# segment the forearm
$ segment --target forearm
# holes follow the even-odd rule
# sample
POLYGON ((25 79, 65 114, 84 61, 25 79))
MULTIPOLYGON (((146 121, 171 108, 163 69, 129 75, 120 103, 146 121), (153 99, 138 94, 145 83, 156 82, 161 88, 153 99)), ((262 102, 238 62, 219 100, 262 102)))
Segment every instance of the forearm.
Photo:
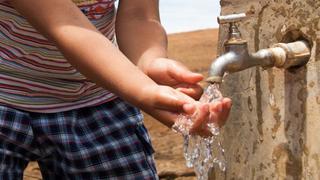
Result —
POLYGON ((144 74, 131 62, 107 39, 99 33, 93 32, 86 32, 89 30, 79 29, 75 27, 66 27, 61 34, 61 38, 57 38, 57 44, 64 55, 72 65, 84 75, 101 86, 116 94, 132 103, 136 105, 143 101, 143 100, 138 97, 144 97, 144 95, 139 96, 139 92, 143 91, 143 88, 147 86, 152 86, 156 84, 144 74), (82 35, 76 35, 75 31, 82 35))
POLYGON ((145 72, 146 68, 144 68, 148 65, 149 61, 158 58, 167 57, 167 36, 165 31, 160 22, 158 14, 157 9, 151 10, 147 10, 151 12, 145 12, 133 9, 128 10, 124 8, 122 10, 121 4, 117 15, 116 28, 117 41, 122 52, 134 63, 141 69, 145 72))
POLYGON ((28 1, 16 0, 12 0, 13 3, 16 9, 25 16, 34 27, 49 39, 55 43, 68 61, 82 73, 93 81, 111 91, 116 93, 122 97, 135 105, 139 104, 139 97, 137 93, 141 92, 142 86, 145 87, 155 85, 153 81, 146 76, 134 65, 117 49, 113 46, 111 42, 100 33, 96 29, 74 4, 70 1, 62 0, 48 0, 44 1, 32 0, 28 1))

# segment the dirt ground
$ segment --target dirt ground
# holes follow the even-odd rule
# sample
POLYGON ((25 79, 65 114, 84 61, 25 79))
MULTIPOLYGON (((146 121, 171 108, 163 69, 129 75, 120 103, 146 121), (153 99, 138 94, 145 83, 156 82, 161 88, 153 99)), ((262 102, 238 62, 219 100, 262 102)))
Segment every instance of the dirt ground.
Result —
MULTIPOLYGON (((170 179, 181 180, 192 180, 196 179, 192 169, 186 168, 182 150, 182 139, 180 135, 172 132, 170 129, 164 126, 146 114, 145 115, 145 123, 150 133, 155 151, 155 156, 158 172, 161 179, 172 180, 170 179)), ((214 57, 216 57, 218 30, 214 29, 208 29, 210 30, 205 30, 183 33, 169 35, 169 57, 181 61, 192 70, 206 75, 210 64, 214 57)), ((40 180, 42 177, 36 162, 31 162, 25 171, 24 180, 40 180)))

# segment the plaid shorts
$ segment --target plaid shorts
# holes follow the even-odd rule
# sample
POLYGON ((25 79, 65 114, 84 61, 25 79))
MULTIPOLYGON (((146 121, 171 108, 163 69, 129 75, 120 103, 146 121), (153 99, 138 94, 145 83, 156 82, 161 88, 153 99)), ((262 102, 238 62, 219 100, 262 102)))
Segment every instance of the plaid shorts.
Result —
POLYGON ((101 179, 124 179, 133 180, 158 179, 153 157, 153 149, 147 131, 143 125, 141 112, 118 98, 104 104, 94 107, 90 107, 58 113, 37 113, 22 111, 7 107, 0 106, 0 180, 22 179, 23 172, 29 161, 38 161, 42 175, 44 179, 74 179, 78 180, 101 179))

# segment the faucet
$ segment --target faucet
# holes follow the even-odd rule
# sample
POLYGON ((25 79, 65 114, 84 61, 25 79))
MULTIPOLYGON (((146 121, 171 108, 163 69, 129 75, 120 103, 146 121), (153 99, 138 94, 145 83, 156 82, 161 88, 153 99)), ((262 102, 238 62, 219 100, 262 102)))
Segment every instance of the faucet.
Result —
POLYGON ((225 53, 213 61, 210 68, 209 73, 209 77, 207 78, 207 82, 212 83, 221 83, 224 75, 227 73, 232 73, 244 70, 248 68, 256 66, 260 66, 265 69, 270 67, 287 68, 299 66, 306 64, 310 57, 310 48, 308 44, 305 40, 299 40, 294 42, 288 43, 280 43, 274 44, 269 48, 260 50, 254 53, 249 54, 248 50, 247 41, 241 38, 241 34, 236 24, 236 22, 246 19, 248 17, 248 13, 241 13, 239 14, 234 14, 223 16, 219 16, 218 19, 219 24, 224 24, 229 23, 229 27, 228 40, 224 44, 224 49, 225 53))

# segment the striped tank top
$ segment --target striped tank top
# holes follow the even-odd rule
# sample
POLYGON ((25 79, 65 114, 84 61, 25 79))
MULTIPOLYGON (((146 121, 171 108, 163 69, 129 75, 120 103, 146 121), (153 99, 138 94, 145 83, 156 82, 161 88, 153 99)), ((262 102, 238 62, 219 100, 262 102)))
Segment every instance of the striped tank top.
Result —
MULTIPOLYGON (((13 107, 19 109, 33 112, 50 113, 63 111, 101 104, 113 99, 117 96, 98 86, 86 78, 73 67, 67 61, 54 44, 38 33, 12 6, 9 0, 0 0, 0 104, 13 107)), ((115 43, 114 32, 115 12, 114 0, 72 0, 96 27, 96 28, 110 40, 115 43)))

